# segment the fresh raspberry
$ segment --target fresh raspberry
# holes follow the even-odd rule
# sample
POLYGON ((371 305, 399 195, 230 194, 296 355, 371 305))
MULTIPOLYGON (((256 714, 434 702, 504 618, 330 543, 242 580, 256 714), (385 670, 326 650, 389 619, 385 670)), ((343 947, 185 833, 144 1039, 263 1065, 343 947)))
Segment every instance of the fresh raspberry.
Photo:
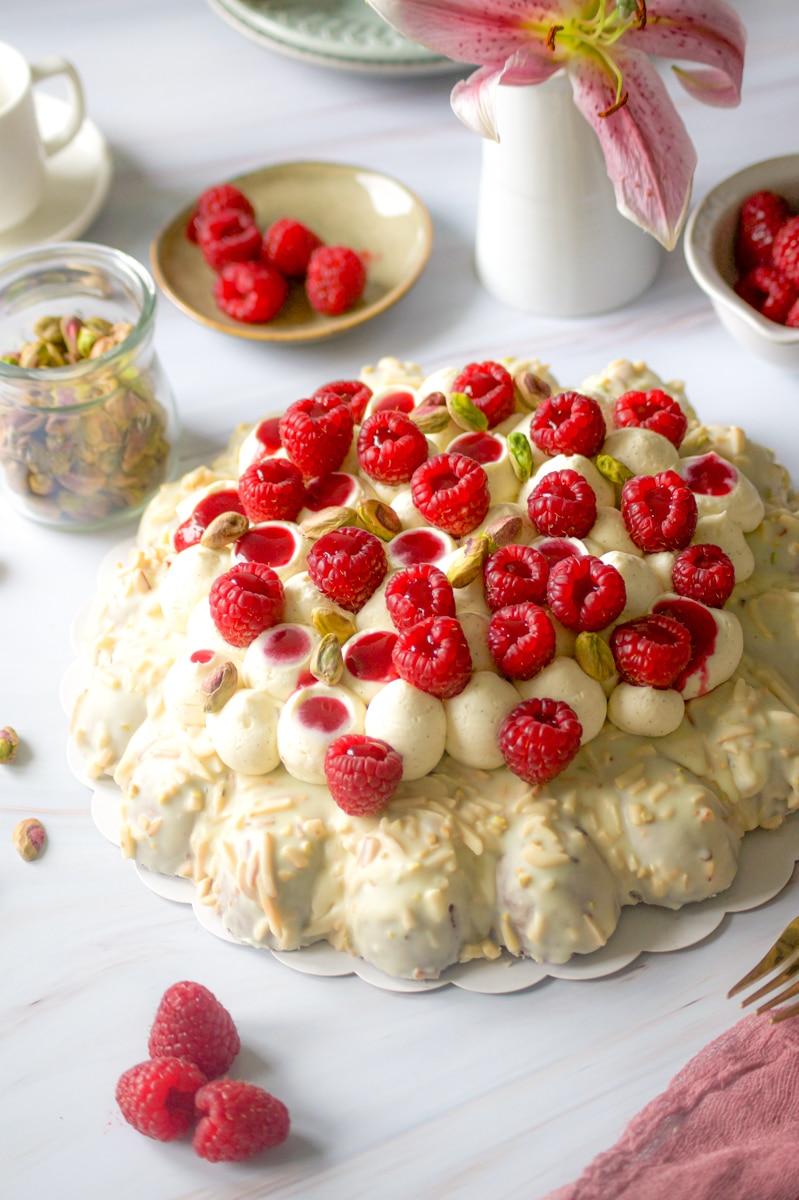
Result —
POLYGON ((229 644, 240 647, 247 647, 260 633, 278 623, 282 614, 284 599, 282 583, 273 569, 261 563, 253 562, 235 566, 216 578, 211 586, 209 596, 211 615, 220 634, 229 644))
POLYGON ((548 602, 552 613, 566 628, 576 632, 596 632, 606 627, 618 618, 626 602, 626 588, 623 578, 616 568, 591 555, 564 558, 551 566, 547 589, 548 602))
POLYGON ((297 278, 304 278, 307 272, 309 260, 312 252, 323 243, 319 237, 299 221, 289 218, 281 218, 270 225, 264 235, 261 252, 261 258, 285 276, 297 278))
POLYGON ((606 437, 606 426, 598 402, 576 391, 565 391, 544 399, 536 411, 530 429, 531 440, 549 456, 578 454, 590 458, 598 453, 606 437))
POLYGON ((622 678, 631 684, 662 689, 668 688, 685 668, 691 656, 691 639, 688 630, 679 621, 662 614, 646 614, 616 627, 611 635, 610 646, 618 670, 622 678))
POLYGON ((790 215, 787 202, 782 196, 770 191, 759 191, 747 197, 741 206, 736 230, 734 247, 735 261, 739 271, 745 272, 759 265, 770 265, 772 260, 772 250, 775 237, 790 215))
POLYGON ((176 528, 173 534, 174 548, 179 552, 199 542, 205 529, 217 517, 226 512, 235 512, 244 516, 244 508, 237 490, 227 489, 210 493, 197 504, 189 517, 176 528))
POLYGON ((246 516, 254 523, 273 520, 294 521, 304 504, 305 490, 302 475, 298 467, 288 459, 271 457, 259 460, 244 471, 239 480, 239 491, 246 516))
POLYGON ((198 225, 198 243, 207 264, 214 270, 219 271, 226 263, 250 261, 258 258, 261 245, 261 235, 253 217, 237 209, 228 209, 202 218, 198 225))
POLYGON ((171 1141, 185 1133, 194 1122, 196 1093, 207 1082, 204 1074, 195 1064, 186 1059, 174 1056, 159 1056, 134 1066, 122 1074, 116 1085, 116 1100, 126 1121, 144 1135, 160 1141, 171 1141))
POLYGON ((513 708, 500 726, 499 735, 499 746, 508 767, 512 772, 533 786, 543 785, 559 774, 572 760, 578 752, 582 735, 582 727, 573 709, 566 703, 547 698, 539 699, 525 700, 513 708))
POLYGON ((338 471, 351 445, 354 426, 354 419, 349 405, 333 394, 325 394, 312 398, 299 400, 290 405, 280 422, 281 438, 289 458, 297 465, 306 479, 338 471))
POLYGON ((468 364, 452 384, 452 391, 467 395, 488 420, 488 428, 493 428, 513 414, 515 407, 515 397, 512 377, 504 367, 492 361, 468 364))
POLYGON ((799 328, 799 299, 798 297, 791 307, 785 319, 785 326, 791 328, 799 328))
POLYGON ((399 677, 424 692, 446 700, 462 692, 471 678, 472 664, 468 644, 459 621, 452 617, 427 617, 399 633, 392 657, 399 677))
POLYGON ((373 414, 364 421, 357 440, 357 450, 359 463, 362 469, 370 478, 392 486, 408 482, 416 469, 427 459, 428 453, 427 439, 419 428, 403 414, 395 411, 381 411, 373 414))
POLYGON ((551 661, 555 654, 556 638, 554 627, 544 610, 535 604, 530 602, 510 605, 499 609, 492 614, 488 625, 487 638, 489 650, 499 671, 509 679, 527 680, 532 678, 551 661))
POLYGON ((269 265, 257 262, 229 262, 222 266, 213 286, 213 294, 218 307, 235 320, 250 324, 267 323, 275 317, 283 306, 288 296, 288 284, 285 278, 269 265))
POLYGON ((256 214, 251 203, 238 188, 230 184, 222 184, 206 189, 199 197, 187 225, 186 236, 192 242, 197 243, 199 225, 204 218, 228 210, 238 210, 253 218, 256 214))
POLYGON ((652 389, 645 392, 635 390, 626 392, 616 400, 614 407, 614 418, 616 426, 621 428, 638 427, 655 432, 665 437, 679 450, 687 428, 687 418, 677 402, 660 389, 652 389))
POLYGON ((222 1079, 208 1083, 197 1092, 195 1099, 196 1110, 201 1116, 192 1141, 193 1148, 199 1156, 213 1162, 245 1160, 262 1151, 282 1143, 288 1136, 290 1121, 288 1110, 281 1101, 257 1086, 240 1080, 222 1079))
POLYGON ((483 573, 485 600, 492 611, 511 605, 529 602, 541 604, 546 602, 546 587, 549 571, 549 564, 546 557, 537 549, 515 543, 511 543, 493 552, 485 561, 483 573))
POLYGON ((408 628, 424 618, 439 616, 455 617, 456 609, 453 588, 443 571, 430 563, 420 563, 397 572, 390 578, 385 591, 386 608, 396 628, 400 630, 408 628))
POLYGON ((774 266, 760 266, 753 269, 739 279, 734 286, 735 293, 764 317, 779 324, 785 323, 789 312, 799 297, 797 286, 785 275, 774 266))
POLYGON ((713 543, 690 545, 678 554, 673 565, 672 580, 674 591, 681 595, 700 602, 710 607, 722 608, 735 587, 735 571, 732 561, 722 549, 713 543))
POLYGON ((669 470, 653 476, 637 476, 625 482, 622 488, 621 511, 626 528, 636 546, 647 553, 681 549, 689 544, 696 528, 697 518, 697 505, 692 491, 674 470, 669 470))
POLYGON ((569 468, 546 474, 533 489, 528 497, 528 514, 541 535, 554 537, 584 537, 596 521, 597 511, 596 495, 587 480, 576 471, 569 468))
POLYGON ((353 816, 367 816, 376 814, 388 804, 401 780, 403 768, 401 755, 386 742, 366 735, 348 734, 331 741, 325 754, 324 767, 328 787, 335 802, 346 814, 353 816))
POLYGON ((415 471, 411 479, 411 495, 414 506, 429 523, 457 538, 474 530, 486 516, 490 503, 490 493, 486 472, 477 462, 463 455, 443 453, 430 458, 415 471))
POLYGON ((337 380, 321 386, 311 396, 315 399, 322 395, 333 394, 348 404, 351 409, 355 424, 359 424, 362 420, 366 407, 373 393, 367 385, 358 380, 337 380))
POLYGON ((148 1049, 151 1058, 170 1056, 189 1060, 209 1079, 222 1075, 229 1069, 240 1049, 239 1035, 230 1014, 207 988, 195 982, 184 981, 171 985, 162 997, 149 1034, 148 1049))
POLYGON ((320 246, 311 253, 305 284, 307 298, 312 308, 326 315, 339 315, 353 307, 363 293, 366 281, 366 271, 362 259, 348 246, 320 246))
POLYGON ((786 221, 775 236, 772 252, 772 263, 795 287, 799 287, 799 216, 795 216, 786 221))
POLYGON ((353 612, 359 611, 380 585, 387 571, 387 559, 381 540, 373 534, 363 529, 346 526, 338 530, 325 534, 317 540, 308 553, 307 568, 311 580, 322 593, 342 607, 353 612))

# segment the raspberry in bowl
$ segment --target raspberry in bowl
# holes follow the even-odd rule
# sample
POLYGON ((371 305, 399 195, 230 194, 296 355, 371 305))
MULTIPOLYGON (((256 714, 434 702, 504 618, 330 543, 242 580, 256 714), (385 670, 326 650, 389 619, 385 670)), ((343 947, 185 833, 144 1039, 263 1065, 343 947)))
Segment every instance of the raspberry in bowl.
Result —
POLYGON ((781 209, 772 203, 753 206, 753 214, 748 214, 744 204, 766 193, 786 201, 788 221, 799 213, 799 153, 755 163, 722 181, 706 195, 693 212, 686 226, 684 246, 686 261, 699 287, 709 296, 720 322, 746 349, 777 366, 799 369, 799 328, 780 321, 787 318, 795 299, 776 276, 784 273, 765 261, 770 242, 776 241, 781 209), (749 234, 742 245, 742 225, 749 234))

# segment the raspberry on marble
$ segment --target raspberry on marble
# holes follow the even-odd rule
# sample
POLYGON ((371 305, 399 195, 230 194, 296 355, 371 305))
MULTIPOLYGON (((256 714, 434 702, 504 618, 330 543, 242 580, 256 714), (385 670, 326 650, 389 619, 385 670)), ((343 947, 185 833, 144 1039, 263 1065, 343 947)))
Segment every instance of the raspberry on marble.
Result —
POLYGON ((328 787, 335 802, 346 814, 354 816, 369 816, 380 812, 389 802, 401 780, 403 768, 401 756, 386 741, 363 734, 348 734, 334 740, 328 747, 325 755, 324 768, 328 787))
POLYGON ((549 606, 553 614, 565 628, 577 632, 597 632, 609 625, 619 617, 626 602, 626 589, 623 578, 616 568, 590 554, 579 557, 573 556, 562 559, 551 566, 547 588, 549 606))
POLYGON ((545 474, 529 494, 527 502, 529 517, 542 535, 558 538, 570 537, 583 538, 596 521, 597 511, 596 495, 587 480, 576 471, 569 468, 545 474))
POLYGON ((510 680, 530 680, 554 658, 556 647, 556 636, 554 626, 545 611, 536 604, 527 602, 509 605, 494 612, 490 618, 487 634, 488 647, 498 670, 510 680))
POLYGON ((455 617, 456 608, 453 588, 443 571, 428 563, 420 563, 399 571, 391 576, 385 590, 385 605, 397 630, 408 628, 425 618, 437 616, 455 617))
POLYGON ((573 709, 566 702, 534 698, 522 702, 511 711, 500 726, 499 744, 507 766, 515 774, 533 786, 541 786, 557 776, 572 760, 579 750, 582 728, 573 709))
POLYGON ((174 1056, 159 1056, 138 1064, 124 1072, 117 1082, 115 1095, 124 1119, 142 1134, 159 1141, 172 1141, 188 1131, 194 1122, 196 1094, 206 1082, 206 1077, 192 1061, 174 1056))
POLYGON ((229 1069, 240 1050, 240 1039, 231 1015, 210 991, 202 985, 191 981, 182 981, 169 987, 161 999, 149 1034, 148 1049, 151 1058, 170 1056, 186 1059, 195 1064, 208 1080, 221 1075, 229 1069))
POLYGON ((569 455, 578 454, 590 459, 599 452, 606 436, 606 425, 599 405, 595 400, 576 391, 565 391, 546 398, 536 410, 530 429, 531 440, 545 453, 552 457, 559 454, 569 455))
POLYGON ((222 1079, 205 1084, 195 1095, 195 1108, 200 1117, 192 1142, 195 1153, 211 1162, 232 1162, 243 1161, 286 1140, 290 1126, 289 1111, 282 1102, 256 1085, 235 1079, 222 1079))
POLYGON ((443 700, 459 694, 471 679, 472 662, 467 640, 460 624, 454 617, 427 617, 399 633, 392 655, 395 667, 400 678, 422 691, 443 700))

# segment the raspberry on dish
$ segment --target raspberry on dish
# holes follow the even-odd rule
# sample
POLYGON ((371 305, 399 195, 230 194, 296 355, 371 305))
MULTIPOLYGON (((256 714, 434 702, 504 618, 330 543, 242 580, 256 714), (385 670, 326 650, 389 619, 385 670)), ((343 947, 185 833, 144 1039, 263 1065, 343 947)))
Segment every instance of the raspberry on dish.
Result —
POLYGON ((324 475, 337 471, 343 462, 351 445, 354 426, 353 414, 348 404, 337 395, 326 393, 312 398, 298 400, 290 406, 280 420, 280 433, 282 442, 288 456, 300 470, 306 479, 324 475))
POLYGON ((773 266, 760 266, 754 268, 740 278, 734 285, 735 293, 764 317, 779 324, 784 324, 791 309, 799 297, 797 285, 777 268, 773 266))
POLYGON ((217 306, 230 317, 243 323, 260 324, 269 322, 279 313, 288 296, 288 284, 284 277, 268 265, 256 262, 228 262, 222 266, 213 286, 213 293, 217 306))
POLYGON ((177 527, 173 534, 173 542, 175 549, 179 552, 199 542, 205 529, 217 517, 226 512, 234 512, 245 516, 245 510, 237 490, 227 489, 210 493, 197 503, 190 516, 177 527))
POLYGON ((606 425, 600 408, 596 400, 574 391, 565 391, 544 399, 537 409, 530 427, 530 437, 540 450, 553 457, 559 454, 568 455, 579 454, 589 459, 598 453, 606 437, 606 425))
POLYGON ((253 217, 239 209, 229 209, 203 217, 198 225, 198 243, 207 264, 214 270, 218 271, 227 263, 253 260, 259 257, 261 245, 261 235, 253 217))
POLYGON ((244 471, 239 480, 239 492, 246 515, 252 523, 274 520, 294 521, 304 504, 305 490, 302 474, 297 466, 288 459, 271 457, 259 460, 244 471))
POLYGON ((675 471, 668 470, 653 476, 637 476, 626 481, 622 487, 621 512, 627 530, 633 542, 646 553, 683 549, 691 542, 697 523, 697 505, 692 491, 675 471))
POLYGON ((487 636, 488 647, 498 670, 510 680, 527 680, 532 678, 554 658, 556 646, 556 636, 554 627, 546 612, 536 604, 528 602, 510 605, 499 609, 493 613, 489 621, 487 636))
POLYGON ((307 569, 311 580, 320 592, 348 611, 358 612, 380 585, 387 571, 388 565, 382 542, 377 536, 363 529, 346 526, 338 530, 325 534, 314 543, 307 555, 307 569))
POLYGON ((626 588, 623 578, 616 568, 591 555, 563 558, 551 566, 547 589, 549 606, 553 614, 566 628, 575 632, 597 632, 614 622, 621 613, 626 602, 626 588))
POLYGON ((482 363, 469 363, 453 382, 451 391, 467 395, 478 409, 487 417, 489 429, 494 427, 512 415, 515 409, 515 397, 513 381, 507 370, 499 363, 490 361, 482 363))
POLYGON ((687 418, 677 402, 660 389, 652 389, 645 392, 635 390, 626 392, 616 400, 614 407, 614 421, 619 428, 638 427, 658 433, 667 438, 678 450, 687 431, 687 418))
POLYGON ((194 1123, 196 1094, 206 1082, 206 1077, 192 1061, 174 1056, 159 1056, 134 1066, 122 1074, 116 1085, 116 1099, 125 1120, 145 1136, 161 1141, 171 1141, 185 1133, 194 1123))
POLYGON ((246 648, 261 633, 279 622, 283 610, 284 596, 282 583, 273 569, 261 563, 252 562, 235 566, 216 578, 210 587, 209 598, 211 615, 220 634, 229 644, 246 648))
POLYGON ((546 602, 546 588, 549 571, 549 564, 546 557, 537 548, 511 543, 493 552, 486 560, 483 571, 484 589, 486 602, 492 611, 511 605, 529 602, 541 604, 546 602))
POLYGON ((714 608, 722 608, 729 598, 735 586, 735 572, 733 562, 722 549, 713 543, 691 545, 680 552, 675 559, 672 572, 672 584, 675 592, 714 608))
POLYGON ((317 399, 320 395, 334 394, 350 406, 355 424, 359 424, 362 420, 366 407, 373 393, 370 387, 359 380, 336 380, 321 386, 312 393, 312 398, 317 399))
POLYGON ((791 328, 799 328, 799 298, 798 298, 791 307, 785 319, 785 326, 791 328))
POLYGON ((343 811, 352 816, 367 816, 376 814, 388 804, 401 780, 403 768, 401 755, 383 740, 362 734, 348 734, 335 739, 328 747, 325 755, 324 768, 328 787, 335 802, 343 811))
POLYGON ((587 480, 576 471, 568 468, 546 474, 533 489, 527 498, 528 514, 541 535, 553 537, 584 537, 596 521, 597 511, 596 495, 587 480))
POLYGON ((208 1080, 222 1075, 230 1068, 240 1049, 239 1036, 231 1015, 209 990, 202 985, 189 981, 182 981, 169 987, 161 999, 149 1036, 148 1049, 151 1058, 168 1056, 186 1059, 195 1064, 208 1080))
POLYGON ((428 446, 426 436, 408 417, 397 411, 379 411, 368 417, 362 424, 357 441, 357 450, 359 465, 366 475, 379 482, 394 486, 408 482, 415 471, 428 458, 428 446))
POLYGON ((399 630, 408 628, 424 618, 436 616, 455 617, 456 609, 453 588, 443 571, 430 563, 419 563, 397 572, 390 578, 385 591, 386 607, 395 626, 399 630))
POLYGON ((231 184, 224 184, 211 187, 203 191, 199 197, 187 225, 186 237, 195 244, 198 239, 198 226, 205 217, 227 210, 238 210, 254 218, 256 214, 251 203, 238 187, 231 184))
POLYGON ((315 249, 323 244, 321 238, 299 221, 291 218, 281 218, 271 224, 264 234, 260 257, 284 275, 293 278, 304 278, 307 272, 310 256, 315 249))
POLYGON ((547 698, 539 699, 525 700, 513 708, 500 726, 499 745, 508 768, 515 774, 533 786, 543 785, 559 774, 572 760, 578 752, 582 735, 582 727, 573 709, 567 703, 547 698))
POLYGON ((799 288, 799 216, 795 216, 787 220, 777 233, 774 239, 772 250, 772 263, 794 286, 799 288))
POLYGON ((290 1126, 289 1111, 282 1102, 256 1085, 233 1079, 222 1079, 208 1083, 199 1090, 195 1097, 196 1110, 200 1117, 192 1142, 195 1153, 211 1162, 232 1162, 243 1161, 262 1151, 280 1144, 287 1138, 290 1126))
POLYGON ((363 261, 355 251, 346 246, 320 246, 312 252, 308 265, 305 287, 308 300, 313 309, 326 315, 339 315, 353 307, 363 293, 366 282, 366 271, 363 261))
POLYGON ((442 699, 449 699, 463 691, 471 677, 472 663, 468 644, 459 621, 452 617, 427 617, 399 633, 392 655, 397 674, 408 683, 422 691, 442 699))
POLYGON ((628 683, 662 689, 670 687, 687 665, 691 657, 692 649, 691 637, 686 627, 672 617, 652 613, 641 616, 616 627, 611 635, 610 646, 619 674, 628 683))
POLYGON ((474 530, 486 516, 491 502, 487 474, 481 465, 464 455, 443 453, 432 457, 415 470, 410 482, 412 502, 416 508, 429 523, 457 538, 474 530))
POLYGON ((789 206, 785 198, 771 191, 763 190, 749 195, 741 205, 735 237, 734 250, 736 265, 741 272, 745 272, 757 266, 771 264, 774 240, 778 232, 790 216, 789 206))

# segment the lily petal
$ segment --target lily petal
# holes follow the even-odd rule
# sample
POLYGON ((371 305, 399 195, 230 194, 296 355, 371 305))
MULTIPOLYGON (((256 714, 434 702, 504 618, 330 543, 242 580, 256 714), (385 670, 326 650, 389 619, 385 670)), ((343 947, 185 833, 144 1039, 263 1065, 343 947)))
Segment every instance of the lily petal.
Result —
POLYGON ((657 71, 645 55, 638 51, 623 49, 617 44, 613 52, 614 61, 622 71, 627 102, 605 118, 598 114, 613 105, 616 98, 615 79, 600 56, 588 52, 570 58, 567 68, 572 84, 576 104, 598 135, 620 212, 651 234, 668 249, 674 249, 688 211, 696 156, 691 140, 657 71))
POLYGON ((497 65, 504 62, 518 49, 525 46, 543 59, 553 55, 545 45, 546 34, 553 24, 560 24, 581 10, 581 0, 441 0, 366 0, 387 23, 412 40, 455 61, 480 65, 497 65))
POLYGON ((552 61, 547 62, 524 51, 518 51, 499 67, 484 66, 456 84, 451 93, 451 104, 455 113, 465 125, 482 136, 498 141, 499 135, 496 123, 496 90, 500 83, 518 86, 535 84, 543 82, 560 69, 560 64, 552 61))
POLYGON ((652 55, 705 64, 711 70, 699 71, 674 70, 678 79, 691 95, 708 104, 719 106, 735 106, 740 102, 746 31, 739 17, 729 5, 721 0, 650 0, 647 6, 647 20, 644 29, 631 28, 624 38, 625 49, 636 49, 652 55))

